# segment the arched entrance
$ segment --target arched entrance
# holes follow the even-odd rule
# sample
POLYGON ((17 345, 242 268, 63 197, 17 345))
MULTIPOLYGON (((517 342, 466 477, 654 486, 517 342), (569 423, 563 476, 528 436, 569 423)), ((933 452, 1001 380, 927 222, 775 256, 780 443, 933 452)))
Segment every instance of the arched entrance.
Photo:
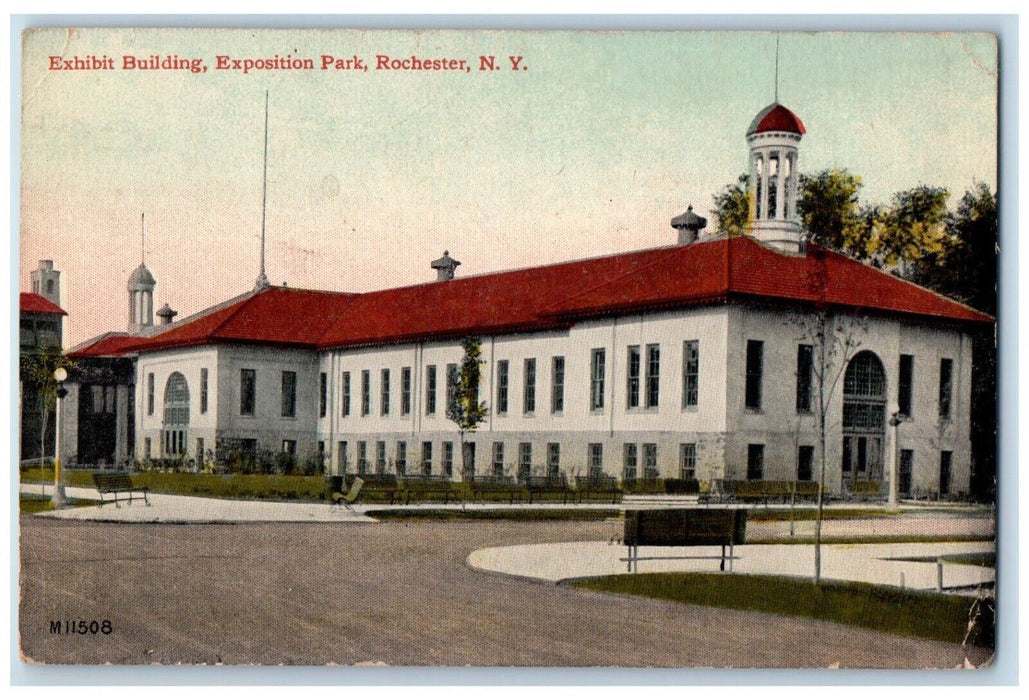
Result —
POLYGON ((885 443, 886 383, 885 372, 881 361, 872 351, 861 351, 849 363, 844 377, 842 475, 844 483, 851 484, 855 481, 881 481, 883 477, 883 448, 885 443))
POLYGON ((163 455, 169 457, 177 457, 186 454, 186 443, 190 414, 188 385, 185 378, 181 373, 175 372, 168 379, 164 395, 163 446, 163 455))

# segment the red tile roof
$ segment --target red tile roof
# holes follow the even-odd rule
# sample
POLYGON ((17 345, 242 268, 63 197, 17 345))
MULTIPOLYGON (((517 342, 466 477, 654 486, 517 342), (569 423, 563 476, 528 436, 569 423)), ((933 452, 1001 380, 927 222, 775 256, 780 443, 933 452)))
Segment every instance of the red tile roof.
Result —
POLYGON ((67 356, 71 358, 96 357, 115 357, 123 355, 127 347, 139 339, 124 332, 110 332, 80 344, 67 352, 67 356))
POLYGON ((20 311, 25 312, 61 315, 67 315, 67 312, 41 295, 34 293, 26 293, 22 292, 20 295, 20 311))
POLYGON ((746 132, 748 136, 752 134, 778 131, 795 133, 803 135, 806 131, 802 121, 789 109, 778 103, 772 103, 763 109, 755 116, 746 132))
POLYGON ((805 255, 785 255, 744 236, 681 246, 662 248, 358 294, 348 294, 275 287, 253 294, 145 338, 129 338, 119 347, 124 353, 227 342, 254 343, 324 349, 565 328, 584 318, 678 308, 730 301, 786 302, 811 307, 819 305, 865 313, 880 312, 953 322, 990 323, 992 318, 940 295, 812 244, 805 255))

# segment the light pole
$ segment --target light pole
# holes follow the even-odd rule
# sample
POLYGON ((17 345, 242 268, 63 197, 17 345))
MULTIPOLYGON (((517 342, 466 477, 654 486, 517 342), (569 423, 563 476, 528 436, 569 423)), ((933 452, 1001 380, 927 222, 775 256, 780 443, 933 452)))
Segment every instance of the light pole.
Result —
POLYGON ((899 406, 893 405, 891 408, 891 416, 888 423, 892 430, 892 434, 893 448, 890 453, 890 477, 888 507, 892 509, 897 508, 898 490, 898 474, 900 454, 899 437, 899 425, 906 420, 906 416, 900 412, 899 406))
POLYGON ((68 391, 62 386, 68 375, 65 367, 58 367, 52 374, 57 383, 56 398, 55 431, 54 475, 55 487, 52 499, 53 507, 57 509, 63 506, 65 501, 65 495, 61 479, 61 465, 60 461, 61 451, 61 423, 62 401, 68 391))

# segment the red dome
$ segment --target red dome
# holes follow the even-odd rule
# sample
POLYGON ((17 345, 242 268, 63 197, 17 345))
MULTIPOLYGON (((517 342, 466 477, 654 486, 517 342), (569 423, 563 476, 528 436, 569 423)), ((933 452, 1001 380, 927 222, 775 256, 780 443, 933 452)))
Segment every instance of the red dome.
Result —
POLYGON ((789 132, 803 135, 806 131, 802 121, 791 111, 779 103, 772 103, 760 111, 752 121, 747 131, 747 136, 757 133, 774 132, 789 132))

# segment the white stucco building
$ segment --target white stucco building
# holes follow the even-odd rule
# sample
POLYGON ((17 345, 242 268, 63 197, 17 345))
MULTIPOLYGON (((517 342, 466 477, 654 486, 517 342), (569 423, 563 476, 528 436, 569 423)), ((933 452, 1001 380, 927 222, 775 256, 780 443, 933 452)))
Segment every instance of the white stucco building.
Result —
POLYGON ((646 478, 810 480, 817 477, 821 455, 818 425, 820 376, 825 375, 827 486, 838 492, 845 481, 883 480, 887 451, 899 446, 900 493, 952 494, 969 491, 970 459, 971 330, 993 319, 922 288, 807 242, 797 219, 797 153, 805 127, 789 109, 774 103, 759 113, 748 130, 753 208, 751 235, 725 239, 699 235, 706 222, 689 211, 673 220, 679 244, 528 269, 458 277, 449 254, 432 263, 439 279, 424 284, 357 295, 266 286, 175 323, 138 332, 152 310, 152 286, 130 290, 134 335, 103 337, 74 349, 75 357, 135 357, 133 453, 138 460, 177 457, 225 460, 265 450, 319 458, 332 473, 368 471, 462 475, 457 428, 446 416, 448 375, 462 361, 461 339, 474 336, 482 343, 482 397, 490 413, 474 435, 474 474, 604 473, 626 479, 646 478), (887 420, 896 413, 904 416, 896 447, 887 420), (816 329, 830 328, 825 362, 816 329))

